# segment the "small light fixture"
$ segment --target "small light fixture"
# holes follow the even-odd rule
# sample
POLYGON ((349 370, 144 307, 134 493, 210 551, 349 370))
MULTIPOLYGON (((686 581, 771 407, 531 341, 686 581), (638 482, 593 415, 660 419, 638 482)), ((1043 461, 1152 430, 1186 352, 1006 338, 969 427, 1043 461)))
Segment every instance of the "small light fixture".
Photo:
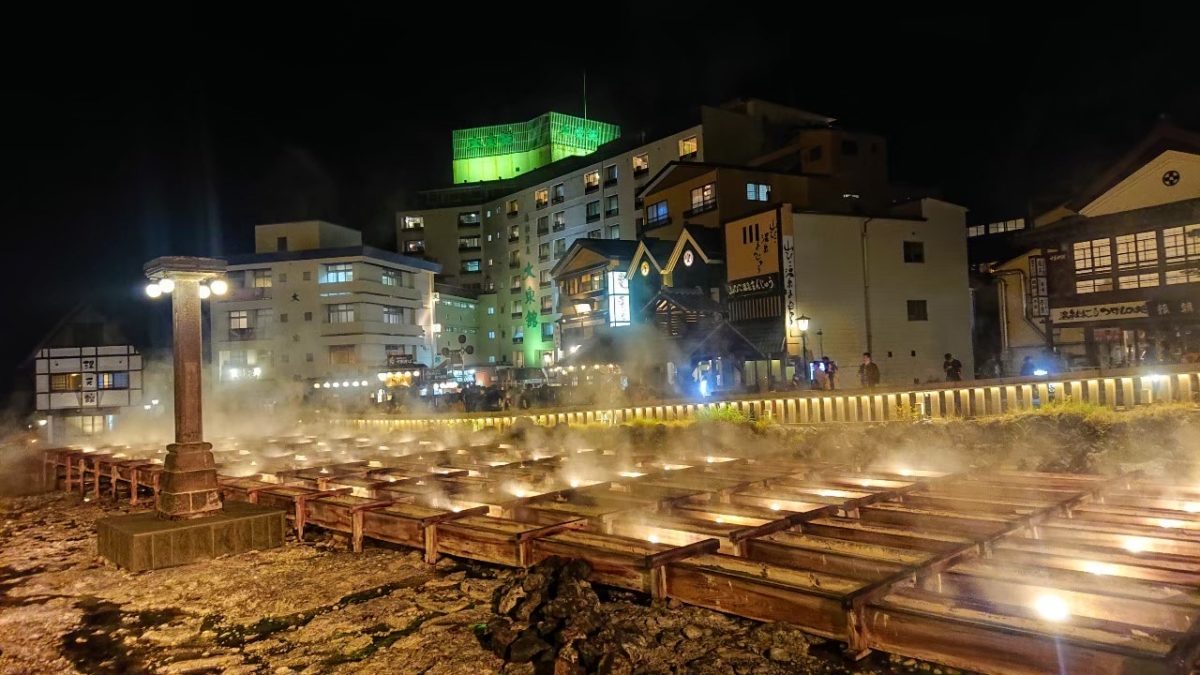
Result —
POLYGON ((162 278, 157 284, 162 293, 170 294, 174 289, 175 285, 173 280, 169 278, 162 278))
POLYGON ((217 279, 212 281, 209 286, 212 293, 218 296, 222 296, 226 294, 228 290, 228 283, 223 279, 217 279))
POLYGON ((574 306, 575 312, 578 314, 587 314, 591 312, 593 307, 588 303, 576 303, 574 306))
POLYGON ((151 283, 146 286, 145 291, 147 296, 151 298, 157 298, 164 294, 160 284, 156 283, 151 283))
POLYGON ((200 299, 204 300, 210 297, 212 293, 210 288, 206 285, 201 284, 198 288, 198 292, 200 299))
POLYGON ((802 313, 797 320, 797 324, 800 331, 804 332, 808 330, 810 323, 810 318, 802 313))

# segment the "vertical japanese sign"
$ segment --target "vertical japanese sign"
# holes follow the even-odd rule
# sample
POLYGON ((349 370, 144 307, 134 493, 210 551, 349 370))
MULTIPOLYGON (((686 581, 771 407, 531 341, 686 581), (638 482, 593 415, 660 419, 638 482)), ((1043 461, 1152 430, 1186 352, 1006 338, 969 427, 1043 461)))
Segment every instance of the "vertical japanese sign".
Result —
POLYGON ((785 295, 786 324, 789 328, 796 325, 798 318, 796 307, 795 259, 794 238, 790 235, 783 235, 782 240, 782 267, 785 295))

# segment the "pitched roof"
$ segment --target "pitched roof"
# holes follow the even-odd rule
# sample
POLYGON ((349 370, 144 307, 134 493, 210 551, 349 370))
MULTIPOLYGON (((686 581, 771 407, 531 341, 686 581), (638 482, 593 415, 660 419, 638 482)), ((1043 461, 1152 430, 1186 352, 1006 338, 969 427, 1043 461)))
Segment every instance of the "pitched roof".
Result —
POLYGON ((1119 159, 1107 170, 1098 176, 1085 188, 1066 203, 1066 207, 1073 211, 1077 212, 1087 206, 1113 187, 1131 175, 1148 162, 1169 150, 1177 150, 1200 155, 1200 134, 1185 130, 1168 123, 1162 123, 1157 126, 1140 142, 1119 159))
POLYGON ((646 238, 639 241, 626 272, 631 277, 640 263, 643 255, 648 257, 651 264, 660 271, 664 268, 675 246, 675 241, 670 239, 646 238))
POLYGON ((551 268, 551 275, 556 277, 567 264, 572 259, 582 251, 590 251, 610 260, 615 260, 619 262, 630 260, 637 248, 638 241, 615 239, 600 239, 582 238, 574 241, 571 246, 559 261, 551 268))

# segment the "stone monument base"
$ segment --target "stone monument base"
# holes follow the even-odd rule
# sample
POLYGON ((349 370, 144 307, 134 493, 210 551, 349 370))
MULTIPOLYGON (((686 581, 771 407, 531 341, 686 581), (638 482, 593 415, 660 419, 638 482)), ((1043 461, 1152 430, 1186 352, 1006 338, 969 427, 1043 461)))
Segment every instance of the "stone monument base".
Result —
POLYGON ((224 555, 277 547, 283 545, 286 529, 285 511, 241 502, 227 502, 223 510, 205 517, 186 520, 168 520, 160 518, 154 511, 97 520, 97 542, 99 554, 119 566, 134 572, 188 564, 224 555))

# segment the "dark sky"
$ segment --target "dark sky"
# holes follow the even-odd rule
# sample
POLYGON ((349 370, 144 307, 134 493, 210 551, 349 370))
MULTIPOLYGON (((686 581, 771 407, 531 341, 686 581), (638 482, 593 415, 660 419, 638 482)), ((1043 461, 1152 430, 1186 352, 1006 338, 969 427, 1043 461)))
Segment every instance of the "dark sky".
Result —
POLYGON ((459 4, 417 15, 409 2, 350 12, 340 7, 366 3, 204 5, 194 10, 106 3, 95 15, 55 4, 52 14, 5 17, 0 88, 0 203, 8 284, 0 299, 6 326, 0 332, 0 393, 10 388, 10 373, 57 320, 80 300, 100 298, 135 311, 152 311, 140 292, 140 264, 157 255, 246 253, 256 223, 319 217, 364 230, 369 242, 391 246, 391 212, 411 190, 448 184, 451 128, 529 118, 549 109, 578 114, 582 99, 581 73, 587 69, 590 115, 620 124, 625 134, 670 132, 689 122, 698 105, 753 95, 841 118, 845 126, 881 132, 889 138, 894 178, 936 186, 983 218, 1022 211, 1030 197, 1068 190, 1139 139, 1163 114, 1190 128, 1200 128, 1200 94, 1187 22, 1172 26, 1126 14, 1108 25, 1083 17, 929 17, 871 14, 819 15, 802 3, 782 14, 768 5, 698 3, 661 7, 648 3, 582 3, 573 11, 546 4, 491 3, 494 13, 459 4))

